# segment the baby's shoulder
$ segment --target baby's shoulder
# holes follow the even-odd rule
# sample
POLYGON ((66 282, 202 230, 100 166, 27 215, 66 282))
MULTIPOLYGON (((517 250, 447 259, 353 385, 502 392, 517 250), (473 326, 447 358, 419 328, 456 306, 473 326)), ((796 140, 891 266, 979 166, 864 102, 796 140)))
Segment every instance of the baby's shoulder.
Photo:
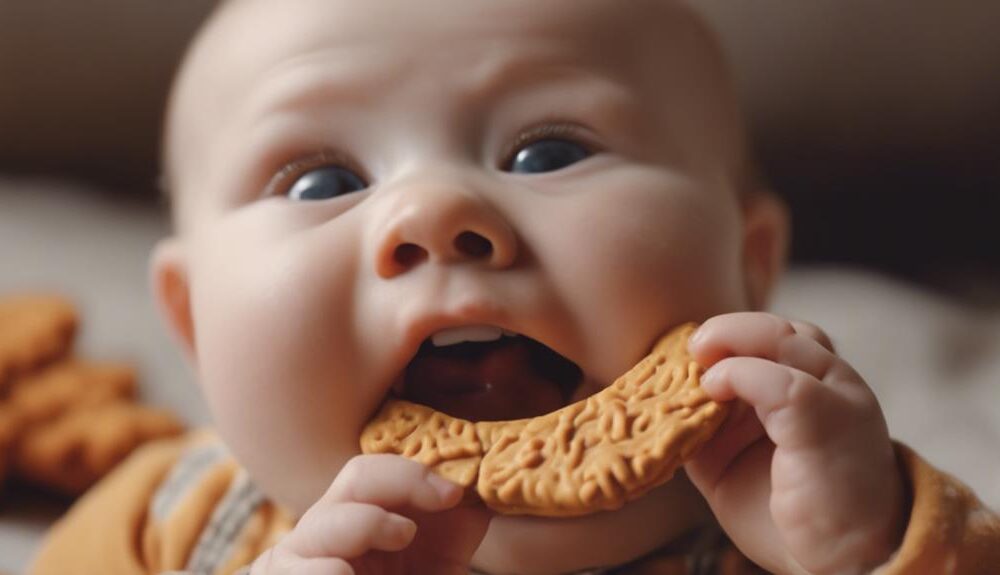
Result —
POLYGON ((198 430, 168 439, 150 441, 139 448, 82 497, 49 532, 38 554, 32 574, 78 572, 98 573, 188 571, 196 573, 231 573, 254 558, 273 532, 290 524, 268 504, 217 436, 208 430, 198 430))
POLYGON ((214 431, 200 428, 172 441, 149 447, 167 450, 174 456, 150 498, 145 539, 159 542, 147 545, 147 553, 162 553, 178 548, 178 543, 190 542, 183 559, 166 556, 148 558, 166 567, 197 573, 230 573, 247 564, 263 550, 273 545, 279 537, 291 529, 294 523, 288 513, 274 505, 257 486, 214 431))
POLYGON ((245 474, 217 434, 211 429, 205 428, 189 432, 180 437, 156 442, 146 446, 128 462, 140 473, 148 458, 160 464, 159 479, 150 499, 150 516, 155 521, 161 522, 169 520, 174 514, 191 506, 185 503, 193 497, 202 501, 203 505, 210 505, 215 498, 206 498, 204 493, 215 492, 235 482, 246 482, 245 474))

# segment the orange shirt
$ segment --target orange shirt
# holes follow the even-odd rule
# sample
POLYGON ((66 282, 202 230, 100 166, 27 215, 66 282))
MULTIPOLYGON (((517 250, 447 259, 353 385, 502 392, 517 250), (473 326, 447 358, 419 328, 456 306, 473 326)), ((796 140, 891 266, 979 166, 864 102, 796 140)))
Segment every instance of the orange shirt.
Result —
MULTIPOLYGON (((179 438, 146 445, 83 497, 52 529, 30 571, 34 575, 96 574, 107 575, 145 575, 172 572, 213 575, 245 573, 246 565, 293 527, 295 519, 264 497, 212 432, 201 431, 179 438)), ((1000 517, 985 507, 967 487, 954 478, 934 468, 905 446, 897 444, 897 456, 910 484, 912 507, 902 546, 877 575, 1000 574, 1000 517)), ((765 573, 740 555, 720 532, 694 534, 680 545, 672 545, 628 565, 583 573, 646 575, 746 575, 765 573)))

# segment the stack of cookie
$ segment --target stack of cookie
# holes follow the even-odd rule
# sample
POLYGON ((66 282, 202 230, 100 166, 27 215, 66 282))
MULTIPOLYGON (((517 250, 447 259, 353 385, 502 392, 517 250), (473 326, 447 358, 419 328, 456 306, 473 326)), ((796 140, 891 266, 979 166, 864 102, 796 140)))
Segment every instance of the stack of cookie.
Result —
POLYGON ((176 435, 184 431, 181 422, 169 412, 138 404, 135 370, 126 365, 92 362, 73 355, 72 348, 79 321, 78 315, 71 303, 57 296, 24 295, 0 297, 0 482, 10 479, 71 497, 78 496, 108 472, 138 446, 152 439, 176 435))

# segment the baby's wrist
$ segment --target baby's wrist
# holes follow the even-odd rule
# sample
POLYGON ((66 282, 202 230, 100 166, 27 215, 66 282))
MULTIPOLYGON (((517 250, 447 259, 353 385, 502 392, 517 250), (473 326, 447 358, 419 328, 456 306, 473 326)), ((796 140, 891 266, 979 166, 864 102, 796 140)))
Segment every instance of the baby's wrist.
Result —
POLYGON ((908 484, 900 471, 898 475, 897 503, 894 507, 894 513, 886 528, 881 553, 877 554, 864 573, 869 573, 879 567, 888 563, 901 547, 909 525, 912 500, 908 484))
POLYGON ((909 498, 905 489, 905 483, 900 476, 899 486, 893 498, 897 500, 892 512, 884 523, 869 530, 865 530, 855 535, 858 544, 845 546, 843 554, 849 563, 848 567, 833 572, 846 575, 871 573, 889 562, 901 546, 908 526, 910 513, 909 498))

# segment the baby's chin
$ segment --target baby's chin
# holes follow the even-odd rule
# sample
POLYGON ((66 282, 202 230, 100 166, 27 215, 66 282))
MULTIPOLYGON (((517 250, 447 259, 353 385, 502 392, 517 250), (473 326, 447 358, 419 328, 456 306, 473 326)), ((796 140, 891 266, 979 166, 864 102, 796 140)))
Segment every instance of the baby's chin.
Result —
POLYGON ((494 574, 513 573, 524 575, 548 575, 606 566, 620 565, 642 556, 672 541, 688 531, 707 524, 712 520, 706 503, 684 474, 680 470, 672 480, 618 510, 571 518, 549 518, 526 516, 494 516, 486 536, 473 558, 473 568, 494 574))

